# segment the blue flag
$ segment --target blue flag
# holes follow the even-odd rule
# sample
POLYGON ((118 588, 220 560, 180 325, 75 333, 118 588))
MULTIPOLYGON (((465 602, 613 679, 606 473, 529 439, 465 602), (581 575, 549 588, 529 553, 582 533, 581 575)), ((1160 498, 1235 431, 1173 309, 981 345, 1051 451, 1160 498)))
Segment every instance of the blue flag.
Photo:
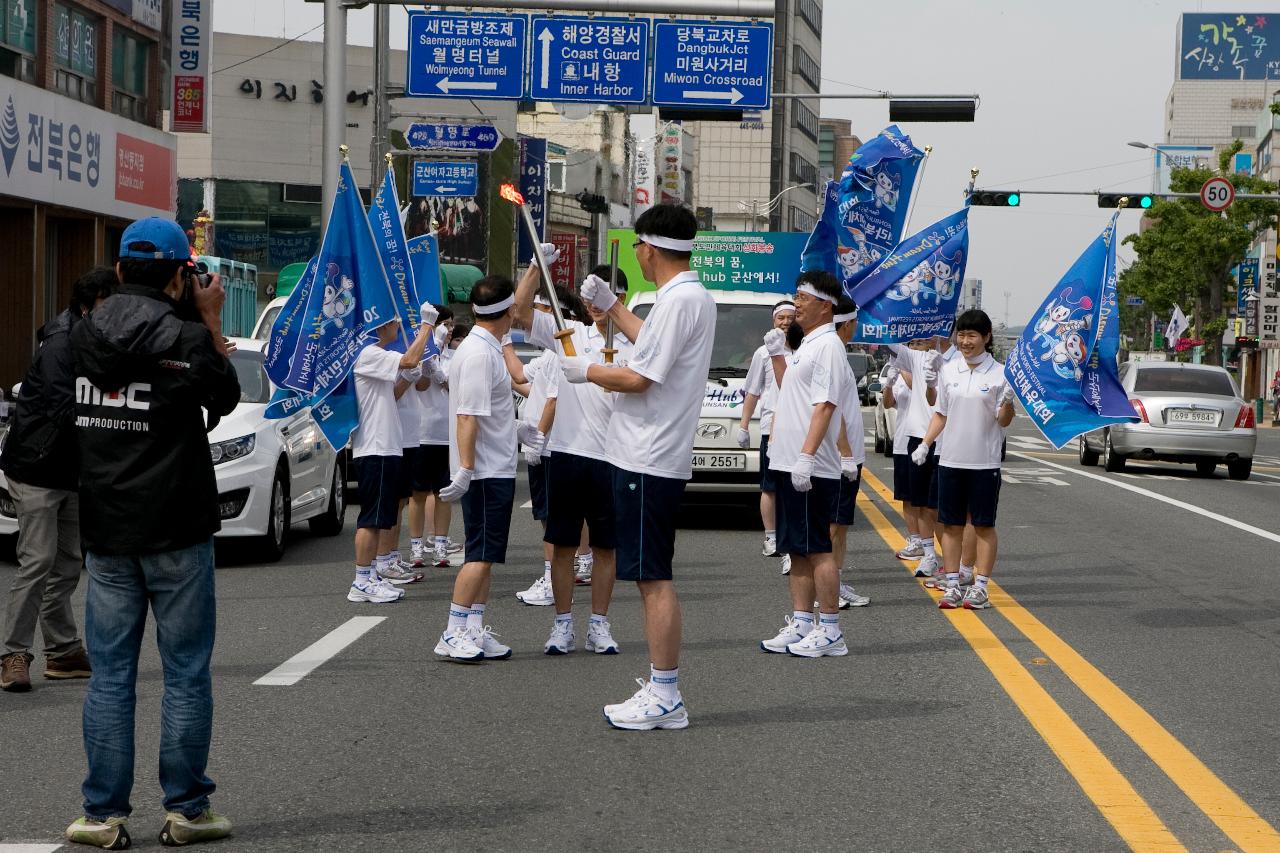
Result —
POLYGON ((408 251, 407 241, 399 213, 399 204, 393 171, 388 168, 381 187, 370 208, 368 215, 377 248, 391 288, 396 310, 401 322, 401 334, 393 348, 402 353, 418 332, 420 304, 408 251))
POLYGON ((897 246, 849 295, 859 307, 854 342, 876 344, 894 344, 934 336, 950 336, 953 327, 968 255, 967 207, 913 235, 897 246))
POLYGON ((1114 423, 1139 421, 1118 379, 1119 317, 1116 293, 1115 230, 1118 214, 1114 215, 1104 232, 1095 239, 1049 294, 1020 336, 1008 358, 1005 369, 1012 387, 1039 430, 1058 449, 1080 434, 1114 423))
POLYGON ((422 301, 440 305, 446 304, 443 294, 443 287, 437 238, 434 234, 425 234, 408 240, 408 251, 416 285, 422 301))
POLYGON ((303 316, 316 275, 317 259, 312 258, 288 298, 285 305, 277 315, 273 323, 264 357, 264 367, 271 381, 278 386, 282 386, 295 353, 301 344, 304 323, 303 316))
POLYGON ((839 181, 829 181, 825 187, 823 212, 801 255, 801 271, 824 270, 839 277, 846 293, 852 295, 854 288, 886 257, 902 238, 912 191, 924 155, 896 125, 891 125, 855 151, 839 181))

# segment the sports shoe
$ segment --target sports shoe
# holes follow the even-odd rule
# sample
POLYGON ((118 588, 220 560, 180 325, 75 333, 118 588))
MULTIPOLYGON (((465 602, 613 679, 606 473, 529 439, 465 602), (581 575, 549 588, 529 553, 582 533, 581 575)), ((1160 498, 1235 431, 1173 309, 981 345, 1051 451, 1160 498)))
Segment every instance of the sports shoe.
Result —
POLYGON ((411 553, 408 565, 413 569, 422 568, 426 566, 429 553, 425 545, 413 545, 411 548, 411 553))
POLYGON ((430 561, 431 566, 437 568, 449 567, 449 552, 446 545, 436 545, 432 551, 430 561))
POLYGON ((787 646, 786 650, 790 655, 811 658, 826 656, 843 656, 849 654, 842 632, 833 638, 826 628, 816 626, 805 637, 787 646))
POLYGON ((25 652, 17 652, 3 656, 0 660, 0 689, 9 692, 27 692, 32 689, 29 671, 30 664, 34 656, 25 652))
POLYGON ((791 558, 790 554, 783 554, 781 558, 781 575, 789 575, 791 569, 791 558))
POLYGON ((628 699, 622 703, 612 704, 604 706, 604 713, 606 717, 629 704, 642 700, 644 694, 648 693, 649 687, 648 682, 641 678, 635 678, 636 683, 640 685, 640 689, 628 699))
POLYGON ((166 821, 158 836, 161 843, 166 846, 182 846, 225 838, 231 835, 232 825, 229 819, 206 808, 200 815, 189 819, 179 812, 166 812, 166 821))
POLYGON ((446 550, 447 554, 451 555, 463 551, 463 544, 453 542, 453 540, 449 539, 447 541, 446 550))
POLYGON ((860 607, 867 606, 870 602, 869 597, 857 593, 851 585, 841 583, 839 589, 840 609, 846 609, 849 607, 860 607))
POLYGON ((378 575, 382 580, 395 585, 404 585, 417 582, 424 578, 424 574, 412 570, 411 565, 405 561, 387 562, 378 567, 378 575))
POLYGON ((958 586, 953 587, 947 587, 945 592, 938 604, 939 609, 957 609, 961 608, 963 598, 964 594, 958 586))
POLYGON ((579 557, 575 559, 575 585, 590 585, 592 580, 593 560, 584 560, 579 557))
POLYGON ((612 636, 609 621, 594 620, 589 622, 585 648, 588 651, 604 655, 614 655, 620 652, 619 646, 612 636))
POLYGON ((471 632, 464 627, 457 627, 443 633, 434 650, 437 656, 460 662, 479 662, 485 658, 484 650, 475 642, 475 638, 471 632))
POLYGON ((923 546, 918 539, 913 537, 895 555, 898 559, 910 561, 913 560, 918 560, 924 556, 924 551, 923 546))
POLYGON ((969 587, 974 585, 975 581, 975 573, 971 572, 966 572, 962 570, 960 574, 959 585, 962 587, 969 587))
POLYGON ((937 572, 935 575, 924 580, 923 585, 926 589, 930 589, 945 590, 947 586, 947 580, 944 572, 937 572))
POLYGON ((554 604, 554 598, 551 584, 544 574, 539 576, 528 589, 516 592, 515 596, 526 605, 539 606, 545 606, 554 604))
POLYGON ((813 630, 812 623, 803 623, 792 616, 788 616, 785 624, 775 637, 760 642, 761 649, 767 652, 778 654, 785 654, 790 644, 800 641, 813 630))
POLYGON ((659 698, 649 684, 638 679, 642 684, 641 689, 629 701, 618 706, 607 706, 605 716, 609 724, 615 728, 635 731, 659 729, 682 729, 688 727, 688 714, 681 697, 677 697, 674 703, 659 698))
POLYGON ((349 601, 357 603, 371 603, 380 604, 398 601, 402 596, 402 592, 394 587, 387 587, 380 583, 360 579, 352 583, 347 595, 349 601))
POLYGON ((86 651, 82 646, 73 651, 57 656, 46 655, 45 670, 44 674, 47 679, 75 679, 91 677, 92 673, 91 665, 86 651))
POLYGON ((565 655, 576 650, 576 644, 574 630, 572 622, 556 619, 553 624, 549 638, 544 647, 544 654, 554 656, 565 655))
POLYGON ((486 625, 479 629, 470 629, 473 644, 480 648, 485 660, 499 660, 511 658, 513 651, 510 647, 497 641, 496 636, 492 631, 491 627, 486 625))
POLYGON ((914 571, 914 576, 927 578, 933 576, 940 567, 937 559, 936 555, 926 555, 922 557, 914 571))
POLYGON ((102 821, 82 816, 65 829, 64 836, 69 842, 93 846, 110 850, 125 850, 131 845, 131 839, 125 825, 127 817, 112 817, 102 821))
POLYGON ((975 584, 968 589, 963 598, 962 602, 964 609, 978 610, 990 607, 990 603, 987 591, 984 586, 979 586, 975 584))
POLYGON ((776 539, 772 538, 765 538, 761 556, 771 557, 777 555, 776 539))

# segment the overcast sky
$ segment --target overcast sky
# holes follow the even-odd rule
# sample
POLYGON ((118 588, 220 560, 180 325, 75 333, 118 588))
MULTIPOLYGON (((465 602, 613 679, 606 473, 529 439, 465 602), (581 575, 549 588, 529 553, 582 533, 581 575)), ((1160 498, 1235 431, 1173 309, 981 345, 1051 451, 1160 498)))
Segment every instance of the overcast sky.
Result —
MULTIPOLYGON (((1180 12, 1257 11, 1269 4, 1187 0, 1074 0, 1070 4, 1027 0, 896 0, 890 3, 825 0, 823 92, 858 92, 848 84, 899 93, 980 94, 976 123, 904 126, 919 147, 934 146, 912 220, 918 228, 957 209, 972 165, 980 168, 979 186, 994 188, 1149 191, 1153 159, 1126 141, 1160 142, 1163 105, 1173 80, 1176 22, 1180 12)), ((1028 196, 1020 209, 975 208, 971 216, 971 257, 966 275, 984 280, 984 305, 998 324, 1005 318, 1005 292, 1009 292, 1009 322, 1023 324, 1053 284, 1106 223, 1109 213, 1096 207, 1093 197, 1028 196)), ((298 0, 218 0, 214 21, 216 30, 280 37, 295 37, 322 24, 322 5, 298 0)), ((852 119, 854 132, 866 140, 888 123, 886 101, 825 100, 821 116, 852 119)), ((373 12, 368 8, 349 13, 349 42, 371 44, 373 12)), ((404 47, 406 12, 392 7, 392 45, 404 47)), ((1139 213, 1122 214, 1122 232, 1135 231, 1139 213)), ((1121 265, 1133 257, 1130 248, 1120 247, 1121 265)), ((305 37, 321 39, 322 28, 305 37)))

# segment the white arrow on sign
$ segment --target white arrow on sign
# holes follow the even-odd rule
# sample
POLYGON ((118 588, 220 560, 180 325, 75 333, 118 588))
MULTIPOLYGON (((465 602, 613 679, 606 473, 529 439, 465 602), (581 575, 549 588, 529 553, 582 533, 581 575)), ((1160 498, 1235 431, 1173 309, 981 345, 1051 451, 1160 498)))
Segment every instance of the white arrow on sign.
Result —
POLYGON ((550 65, 551 43, 555 38, 548 27, 542 31, 538 38, 541 43, 542 48, 541 59, 541 74, 540 85, 543 90, 549 89, 550 77, 550 65))
POLYGON ((470 82, 452 81, 446 77, 437 82, 437 87, 446 94, 453 90, 496 91, 498 84, 495 82, 470 82))
POLYGON ((441 185, 434 188, 440 193, 451 193, 457 191, 457 187, 445 186, 441 185))
POLYGON ((725 100, 734 105, 745 96, 734 86, 730 91, 726 92, 722 91, 693 91, 687 90, 682 93, 684 98, 688 99, 707 100, 725 100))

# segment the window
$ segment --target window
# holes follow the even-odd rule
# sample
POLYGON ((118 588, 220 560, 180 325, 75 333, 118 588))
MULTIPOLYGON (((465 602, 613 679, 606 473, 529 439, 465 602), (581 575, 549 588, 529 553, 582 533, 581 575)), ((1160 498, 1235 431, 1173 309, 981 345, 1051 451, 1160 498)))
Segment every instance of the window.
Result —
POLYGON ((0 74, 34 84, 35 73, 34 58, 36 39, 36 17, 35 0, 0 0, 0 74))
POLYGON ((546 166, 547 191, 565 192, 567 167, 564 148, 548 144, 546 166))
POLYGON ((811 213, 793 205, 789 207, 789 230, 793 232, 811 232, 816 224, 816 217, 811 213))
POLYGON ((819 117, 805 105, 797 100, 792 105, 792 125, 814 141, 818 142, 819 130, 819 117))
POLYGON ((98 94, 98 51, 100 24, 98 20, 61 4, 54 4, 54 42, 55 88, 70 97, 91 104, 97 103, 98 94))
POLYGON ((803 48, 796 46, 794 57, 794 71, 811 85, 815 91, 820 90, 821 73, 819 65, 803 48))
POLYGON ((1135 392, 1179 394, 1199 394, 1230 397, 1236 396, 1229 374, 1220 370, 1190 369, 1178 367, 1153 367, 1141 366, 1138 371, 1134 387, 1135 392))
POLYGON ((810 184, 816 184, 817 178, 817 169, 813 164, 799 154, 792 152, 790 166, 790 179, 793 183, 810 184))
POLYGON ((113 31, 112 80, 114 90, 112 109, 116 114, 140 122, 146 122, 148 106, 147 94, 149 71, 150 43, 141 39, 118 27, 113 31))
POLYGON ((1255 126, 1251 125, 1233 125, 1231 131, 1231 135, 1233 139, 1251 139, 1255 138, 1256 132, 1255 126))
POLYGON ((816 0, 797 0, 796 6, 798 15, 805 21, 816 35, 821 35, 822 25, 822 8, 821 3, 816 0))

